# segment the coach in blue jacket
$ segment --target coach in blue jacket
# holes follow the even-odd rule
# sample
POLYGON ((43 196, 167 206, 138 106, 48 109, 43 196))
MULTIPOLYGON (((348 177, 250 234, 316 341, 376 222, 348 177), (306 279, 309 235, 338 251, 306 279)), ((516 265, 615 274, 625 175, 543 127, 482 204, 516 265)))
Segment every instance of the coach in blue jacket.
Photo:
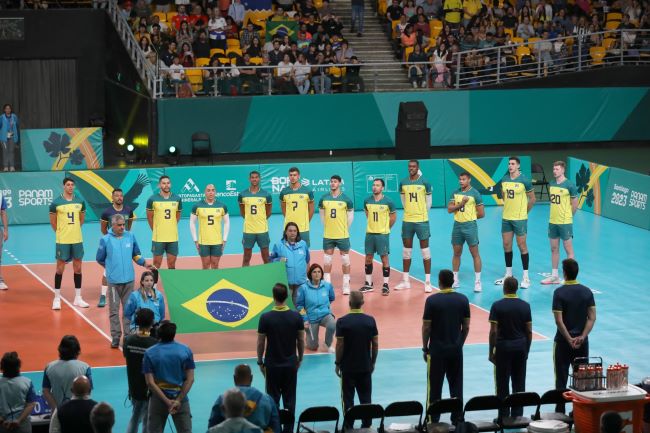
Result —
MULTIPOLYGON (((125 217, 120 214, 114 214, 111 219, 111 231, 101 238, 95 260, 106 270, 106 277, 109 288, 109 308, 110 330, 112 339, 111 348, 118 348, 122 334, 119 311, 120 305, 124 308, 134 287, 135 274, 131 260, 149 269, 152 267, 141 256, 140 248, 133 234, 125 229, 125 217)), ((128 334, 130 323, 129 318, 124 318, 123 323, 124 335, 128 334)))
POLYGON ((301 240, 298 226, 292 222, 288 222, 285 228, 282 240, 274 245, 270 257, 273 262, 281 261, 285 262, 289 287, 291 289, 292 299, 295 306, 297 289, 307 281, 307 270, 310 260, 309 248, 304 240, 301 240))

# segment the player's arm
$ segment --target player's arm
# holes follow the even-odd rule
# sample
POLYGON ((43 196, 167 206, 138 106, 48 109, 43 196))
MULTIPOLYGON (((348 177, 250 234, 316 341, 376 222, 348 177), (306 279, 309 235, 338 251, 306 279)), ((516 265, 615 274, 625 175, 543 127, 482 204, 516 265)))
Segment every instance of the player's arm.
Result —
POLYGON ((470 318, 466 317, 465 319, 464 317, 461 327, 461 333, 462 343, 464 346, 467 337, 469 333, 470 322, 470 318))
POLYGON ((196 225, 198 218, 196 214, 195 213, 191 213, 190 217, 189 226, 191 235, 196 247, 198 248, 198 241, 196 229, 196 225))
POLYGON ((325 210, 322 208, 320 208, 319 211, 320 219, 322 224, 324 225, 325 223, 325 210))
POLYGON ((80 226, 82 226, 84 224, 85 220, 85 210, 79 212, 79 218, 80 226))
POLYGON ((350 228, 353 222, 354 218, 354 210, 350 209, 347 212, 347 224, 348 228, 350 228))
POLYGON ((596 310, 595 306, 593 306, 588 309, 588 313, 587 320, 585 326, 581 335, 581 339, 584 340, 592 330, 596 320, 596 310))
POLYGON ((151 230, 153 230, 154 214, 154 210, 152 209, 147 209, 147 212, 146 210, 148 225, 149 225, 151 230))
MULTIPOLYGON (((265 206, 266 214, 267 221, 271 216, 272 214, 272 204, 271 202, 267 202, 265 206)), ((283 213, 284 215, 284 210, 283 213)))
POLYGON ((5 209, 0 210, 0 219, 1 217, 4 233, 4 241, 8 241, 8 220, 7 213, 5 209))
POLYGON ((129 214, 129 216, 126 222, 128 231, 131 231, 132 226, 135 216, 132 210, 131 210, 129 214))
POLYGON ((427 351, 428 351, 431 327, 431 321, 427 319, 423 319, 421 331, 422 339, 422 346, 423 354, 425 362, 427 362, 427 351))
POLYGON ((229 215, 227 212, 223 217, 223 243, 225 244, 227 241, 229 235, 230 227, 230 220, 229 215))
POLYGON ((239 208, 240 214, 244 219, 246 216, 245 206, 243 202, 239 202, 239 208))
POLYGON ((262 366, 264 355, 266 344, 266 335, 261 333, 258 333, 257 344, 256 348, 257 354, 257 362, 260 367, 263 368, 262 366))
POLYGON ((555 310, 553 312, 556 326, 558 330, 565 340, 571 345, 573 345, 574 339, 569 333, 563 321, 563 312, 555 310))
POLYGON ((108 233, 108 221, 102 218, 100 221, 100 229, 102 234, 105 235, 108 233))
POLYGON ((490 321, 489 342, 489 347, 488 360, 494 364, 495 362, 495 349, 497 337, 498 327, 498 323, 495 321, 490 321))
POLYGON ((426 208, 429 209, 432 207, 432 195, 430 192, 426 194, 425 199, 426 204, 426 208))
POLYGON ((309 221, 311 221, 315 211, 315 206, 314 201, 315 200, 311 199, 308 204, 309 221))
POLYGON ((286 203, 282 197, 281 200, 281 211, 284 217, 285 215, 286 217, 286 203))
POLYGON ((578 208, 578 198, 576 195, 575 197, 571 197, 571 206, 572 214, 575 214, 578 208))
POLYGON ((389 227, 392 228, 396 221, 396 219, 397 215, 395 211, 392 211, 389 215, 389 227))
POLYGON ((180 201, 179 203, 179 207, 176 213, 176 218, 177 222, 179 222, 181 218, 182 210, 181 212, 180 201))
POLYGON ((476 215, 477 219, 481 219, 485 217, 485 207, 483 204, 480 204, 476 205, 476 215))
POLYGON ((49 214, 50 224, 52 228, 56 233, 57 230, 57 216, 56 212, 50 212, 49 214))
POLYGON ((336 340, 335 353, 335 369, 337 376, 341 376, 340 366, 342 359, 344 351, 344 337, 342 336, 337 336, 336 340))
POLYGON ((529 191, 527 191, 528 202, 527 207, 527 212, 531 212, 530 211, 536 202, 536 199, 535 194, 533 190, 529 191))
POLYGON ((400 199, 402 206, 403 209, 405 205, 405 195, 402 191, 402 193, 400 193, 400 199))
POLYGON ((532 342, 532 321, 526 323, 526 329, 527 349, 527 354, 530 350, 530 349, 532 342))

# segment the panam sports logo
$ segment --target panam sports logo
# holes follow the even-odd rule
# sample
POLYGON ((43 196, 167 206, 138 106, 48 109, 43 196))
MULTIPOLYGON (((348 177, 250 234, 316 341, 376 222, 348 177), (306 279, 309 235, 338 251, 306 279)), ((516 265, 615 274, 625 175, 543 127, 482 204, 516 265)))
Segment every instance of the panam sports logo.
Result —
MULTIPOLYGON (((312 189, 314 193, 326 193, 330 191, 330 178, 322 179, 313 179, 302 177, 300 180, 302 186, 312 189)), ((290 184, 288 176, 275 176, 271 178, 272 194, 278 194, 286 187, 290 184)), ((345 190, 345 181, 342 179, 342 190, 345 190)))
MULTIPOLYGON (((49 206, 54 198, 54 190, 50 189, 19 189, 17 192, 18 198, 17 203, 18 207, 39 206, 49 206)), ((10 189, 0 191, 5 200, 8 208, 12 208, 14 203, 13 197, 14 199, 13 191, 10 189)))

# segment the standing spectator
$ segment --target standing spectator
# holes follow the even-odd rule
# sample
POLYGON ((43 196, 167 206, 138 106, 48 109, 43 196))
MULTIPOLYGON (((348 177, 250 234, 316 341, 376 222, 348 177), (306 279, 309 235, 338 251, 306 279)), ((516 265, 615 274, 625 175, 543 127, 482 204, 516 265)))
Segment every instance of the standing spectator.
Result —
POLYGON ((90 432, 92 429, 90 422, 90 414, 97 402, 91 399, 90 396, 92 387, 89 378, 82 376, 77 376, 72 383, 72 398, 61 405, 53 412, 49 432, 52 433, 77 433, 90 432))
POLYGON ((362 37, 364 26, 364 11, 365 7, 364 4, 364 0, 351 0, 351 25, 350 32, 353 33, 355 32, 355 22, 358 27, 357 37, 362 37))
POLYGON ((295 299, 297 295, 298 288, 307 281, 307 270, 310 260, 310 256, 309 249, 305 241, 300 239, 300 233, 297 224, 293 222, 288 222, 285 228, 282 240, 275 244, 270 255, 271 261, 281 261, 285 263, 287 271, 287 277, 292 297, 295 304, 295 299))
POLYGON ((461 14, 463 11, 463 7, 462 0, 444 0, 443 8, 444 16, 444 22, 456 28, 460 25, 461 19, 461 14))
MULTIPOLYGON (((100 402, 91 410, 90 419, 91 425, 94 433, 112 433, 112 428, 115 422, 115 414, 113 409, 107 402, 100 402)), ((147 432, 145 428, 144 433, 147 432)))
POLYGON ((58 347, 59 359, 51 362, 47 365, 44 371, 42 386, 43 395, 49 406, 53 411, 59 406, 72 397, 71 390, 73 382, 77 376, 86 376, 92 385, 91 369, 88 364, 77 359, 81 352, 80 344, 77 338, 73 335, 66 335, 62 338, 58 347))
POLYGON ((208 429, 208 433, 262 433, 261 429, 249 421, 244 417, 247 401, 243 393, 238 388, 231 388, 225 392, 223 400, 223 410, 226 416, 226 420, 215 426, 208 429))
POLYGON ((4 114, 0 116, 0 143, 2 147, 2 157, 3 169, 5 172, 10 171, 15 171, 15 148, 19 142, 19 121, 10 104, 4 104, 3 109, 4 114))
MULTIPOLYGON (((592 290, 576 281, 579 270, 579 264, 573 259, 565 259, 562 264, 565 283, 554 291, 552 307, 557 329, 554 348, 555 385, 556 389, 565 389, 568 381, 568 371, 575 358, 589 356, 589 345, 588 336, 596 322, 596 307, 592 290)), ((556 412, 564 412, 564 404, 556 406, 556 412)))
POLYGON ((118 348, 122 335, 121 324, 125 335, 129 334, 130 322, 130 317, 125 315, 124 320, 120 324, 120 304, 122 304, 122 310, 126 311, 126 304, 133 290, 135 275, 131 261, 135 261, 139 265, 148 268, 152 268, 141 255, 140 248, 134 235, 126 229, 126 220, 122 214, 116 214, 111 217, 112 230, 100 239, 99 247, 96 256, 96 260, 106 271, 106 277, 109 289, 109 308, 110 330, 112 339, 111 348, 118 348))
POLYGON ((335 331, 335 320, 331 310, 330 304, 335 300, 335 293, 332 284, 323 280, 324 273, 322 267, 318 264, 312 264, 307 274, 308 280, 298 290, 296 305, 297 310, 303 315, 307 332, 307 348, 310 350, 318 350, 319 340, 319 327, 326 327, 325 340, 326 349, 333 354, 334 350, 332 346, 333 338, 335 331))
POLYGON ((238 27, 241 27, 243 23, 245 14, 245 6, 241 2, 241 0, 233 0, 228 9, 228 14, 233 20, 238 27))
POLYGON ((272 310, 261 315, 258 326, 257 355, 257 363, 266 379, 266 391, 273 399, 279 408, 281 397, 284 406, 294 417, 296 402, 297 372, 302 362, 304 351, 304 329, 303 320, 297 312, 290 310, 286 303, 288 296, 288 289, 283 283, 276 283, 272 290, 275 305, 272 310))
POLYGON ((7 352, 3 356, 0 362, 0 370, 2 370, 2 377, 0 377, 0 432, 5 433, 11 432, 20 433, 31 433, 30 415, 35 405, 36 396, 34 390, 32 380, 20 375, 21 360, 16 352, 7 352))
MULTIPOLYGON (((247 406, 251 409, 246 411, 244 415, 247 420, 265 431, 271 430, 274 433, 281 433, 281 428, 278 410, 274 400, 268 395, 252 386, 253 376, 250 367, 245 364, 240 364, 235 368, 234 375, 234 381, 236 388, 240 390, 244 395, 247 401, 247 406)), ((226 420, 222 408, 224 399, 224 395, 220 395, 213 405, 208 425, 208 429, 226 420)))
POLYGON ((124 340, 123 348, 123 352, 126 362, 126 366, 129 389, 129 398, 133 406, 132 413, 127 429, 127 433, 138 433, 139 423, 142 423, 144 433, 148 431, 148 421, 147 416, 149 395, 142 369, 143 358, 146 350, 158 342, 155 338, 151 336, 151 331, 154 321, 154 315, 153 311, 147 308, 143 308, 136 311, 134 324, 137 326, 137 332, 126 336, 124 340))
MULTIPOLYGON (((463 347, 469 331, 470 317, 470 311, 468 299, 465 295, 457 293, 452 289, 453 281, 453 273, 449 270, 440 270, 438 278, 440 292, 429 296, 426 301, 423 316, 422 335, 424 360, 428 363, 428 374, 429 392, 427 406, 441 398, 443 382, 446 375, 449 385, 450 396, 463 402, 463 347)), ((463 413, 451 413, 451 421, 455 424, 461 420, 463 413)), ((439 422, 439 415, 431 417, 430 422, 439 422)))
POLYGON ((131 332, 135 331, 135 325, 136 313, 142 309, 148 309, 152 311, 154 315, 153 324, 158 325, 161 321, 165 320, 165 300, 163 294, 154 287, 154 281, 157 279, 153 271, 144 271, 141 276, 139 289, 131 293, 124 309, 124 315, 131 324, 131 332))
POLYGON ((158 330, 158 336, 161 342, 146 350, 144 355, 142 371, 151 394, 148 409, 148 425, 149 433, 162 433, 166 424, 168 416, 172 416, 175 428, 178 433, 192 433, 192 418, 189 401, 187 396, 194 382, 194 373, 195 365, 191 349, 185 345, 174 341, 176 333, 176 324, 169 321, 163 321, 158 330), (165 384, 163 390, 159 384, 165 384))
MULTIPOLYGON (((335 372, 341 379, 343 406, 344 412, 354 405, 354 394, 356 389, 360 404, 371 404, 372 378, 378 354, 378 331, 375 320, 372 316, 363 313, 361 309, 364 303, 363 293, 356 291, 352 291, 349 300, 350 312, 336 321, 336 351, 335 372)), ((370 428, 370 420, 363 420, 362 428, 370 428)), ((344 426, 345 429, 353 426, 344 426)))
MULTIPOLYGON (((517 297, 518 281, 513 277, 506 277, 503 287, 504 298, 493 303, 490 310, 489 359, 495 366, 496 395, 502 400, 510 394, 509 384, 512 380, 512 393, 525 392, 526 368, 527 360, 532 340, 532 318, 530 305, 517 297)), ((523 407, 513 407, 511 413, 509 408, 501 408, 500 413, 501 417, 519 417, 523 415, 523 407)))
POLYGON ((7 241, 9 237, 8 228, 7 201, 1 190, 0 192, 0 219, 2 224, 0 227, 0 290, 7 290, 8 287, 4 280, 2 276, 2 259, 3 243, 7 241))
POLYGON ((208 28, 210 43, 211 48, 217 48, 226 49, 226 32, 225 32, 227 24, 225 20, 221 15, 219 9, 215 7, 210 13, 210 18, 208 21, 208 28))

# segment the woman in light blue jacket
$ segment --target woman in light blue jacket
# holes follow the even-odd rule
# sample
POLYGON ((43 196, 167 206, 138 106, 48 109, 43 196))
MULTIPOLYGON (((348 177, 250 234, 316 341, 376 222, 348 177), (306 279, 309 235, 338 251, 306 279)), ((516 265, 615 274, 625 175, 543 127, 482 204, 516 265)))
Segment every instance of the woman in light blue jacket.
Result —
POLYGON ((308 274, 308 281, 299 287, 297 296, 296 307, 303 316, 307 333, 307 348, 310 350, 317 350, 319 343, 319 329, 321 326, 326 328, 325 339, 325 344, 329 352, 334 353, 334 348, 332 345, 336 324, 335 318, 331 311, 330 305, 335 299, 335 293, 332 284, 323 280, 323 268, 318 264, 312 264, 309 269, 308 274))
POLYGON ((16 146, 19 142, 19 125, 18 118, 12 110, 12 106, 6 103, 3 107, 3 112, 0 116, 0 143, 2 150, 2 161, 4 171, 15 171, 15 159, 14 155, 16 146))
POLYGON ((128 300, 124 309, 124 317, 130 319, 132 333, 136 328, 135 321, 135 317, 137 310, 144 308, 152 310, 154 314, 154 325, 165 319, 165 300, 163 294, 154 287, 154 274, 150 271, 146 271, 141 274, 140 287, 137 291, 132 292, 128 300))
POLYGON ((298 288, 307 281, 307 268, 309 264, 310 258, 309 248, 305 241, 301 240, 299 230, 297 224, 292 221, 286 224, 282 240, 274 245, 270 255, 271 261, 275 262, 280 261, 285 262, 287 273, 287 278, 291 292, 294 305, 296 301, 296 293, 298 288))

